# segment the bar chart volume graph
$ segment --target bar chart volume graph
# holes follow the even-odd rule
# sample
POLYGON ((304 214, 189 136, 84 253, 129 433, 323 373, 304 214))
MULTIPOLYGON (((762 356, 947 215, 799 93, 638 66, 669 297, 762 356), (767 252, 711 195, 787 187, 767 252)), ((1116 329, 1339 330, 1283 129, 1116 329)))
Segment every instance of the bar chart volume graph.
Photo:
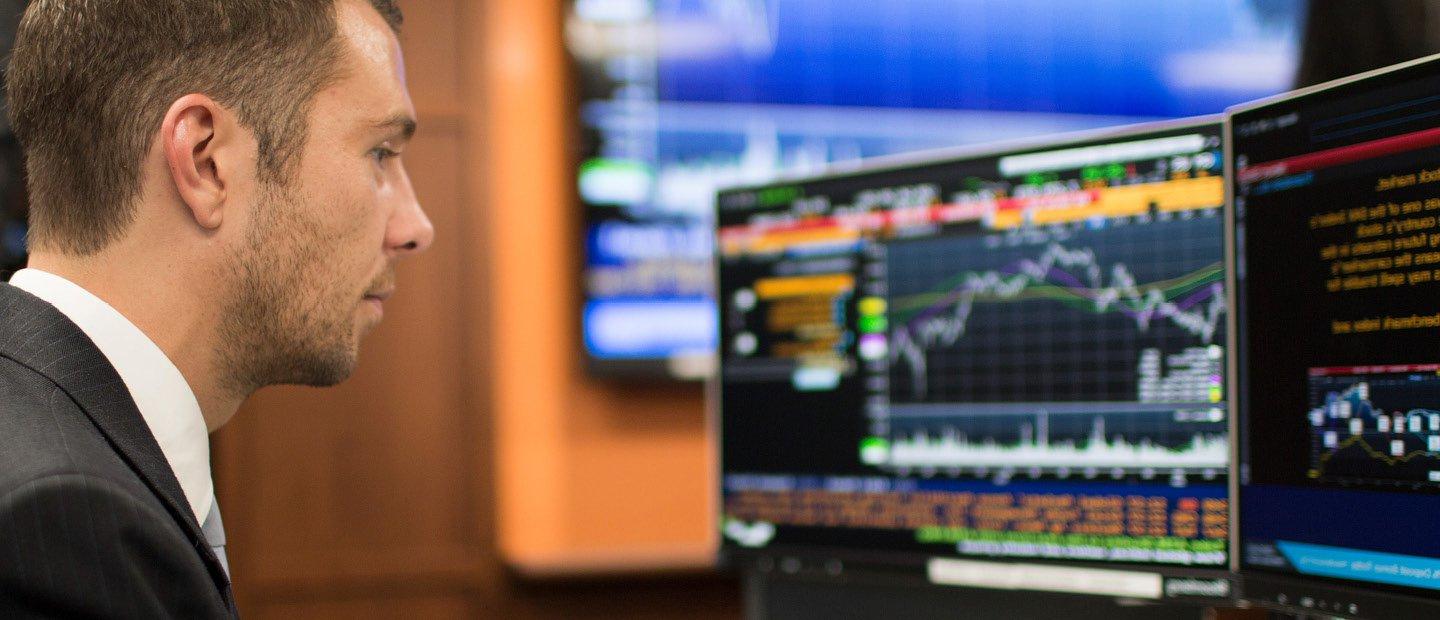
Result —
MULTIPOLYGON (((981 469, 1038 469, 1048 472, 1065 470, 1077 473, 1121 470, 1129 474, 1142 469, 1163 470, 1224 470, 1228 456, 1228 445, 1223 428, 1215 424, 1197 424, 1187 433, 1165 433, 1166 437, 1158 438, 1142 433, 1129 435, 1106 428, 1105 416, 1068 415, 1090 425, 1090 433, 1079 439, 1069 436, 1052 440, 1052 415, 1042 412, 1019 424, 1019 434, 1010 441, 992 434, 973 436, 953 426, 934 433, 921 430, 894 440, 891 445, 890 465, 898 467, 923 467, 981 469)), ((1222 418, 1216 409, 1212 421, 1218 423, 1222 418)))

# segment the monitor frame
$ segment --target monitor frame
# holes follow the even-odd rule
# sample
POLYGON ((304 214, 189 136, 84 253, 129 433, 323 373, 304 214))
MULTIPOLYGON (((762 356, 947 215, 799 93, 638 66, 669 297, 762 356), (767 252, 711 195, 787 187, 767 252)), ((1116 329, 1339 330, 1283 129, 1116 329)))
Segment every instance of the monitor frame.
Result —
MULTIPOLYGON (((924 553, 839 546, 777 543, 758 549, 744 548, 727 541, 718 531, 713 536, 720 567, 835 581, 857 579, 875 582, 952 587, 936 583, 927 576, 926 563, 933 559, 959 559, 1003 565, 1051 567, 1137 572, 1160 575, 1166 585, 1166 595, 1156 602, 1231 607, 1240 601, 1241 585, 1230 566, 1234 561, 1234 548, 1228 549, 1226 567, 1193 568, 1167 564, 1134 564, 1022 558, 959 557, 924 553), (1228 596, 1170 595, 1171 579, 1223 580, 1227 584, 1228 596)), ((1224 149, 1224 114, 1214 114, 1110 127, 951 148, 913 152, 871 158, 856 165, 819 174, 782 175, 763 183, 723 187, 718 194, 757 190, 777 185, 825 181, 902 170, 914 167, 989 158, 1110 141, 1141 139, 1150 134, 1207 128, 1219 134, 1224 149)), ((705 381, 706 409, 713 453, 712 472, 711 514, 721 515, 724 503, 724 412, 723 383, 724 357, 720 355, 715 374, 705 381)), ((715 244, 715 280, 718 294, 721 260, 717 225, 715 244)), ((1234 444, 1231 440, 1232 456, 1226 473, 1229 486, 1233 488, 1234 444)), ((1233 536, 1235 510, 1233 497, 1228 497, 1233 536)), ((1228 423, 1233 425, 1233 410, 1227 405, 1228 423)))
POLYGON ((1242 460, 1241 446, 1246 440, 1240 404, 1244 398, 1242 381, 1241 358, 1245 353, 1240 342, 1237 218, 1236 214, 1234 126, 1236 116, 1270 107, 1294 102, 1380 77, 1396 74, 1432 63, 1440 67, 1440 53, 1411 60, 1229 107, 1223 114, 1223 137, 1225 188, 1224 226, 1225 244, 1226 294, 1231 311, 1227 316, 1227 392, 1230 396, 1231 475, 1229 479, 1231 519, 1230 568, 1242 588, 1241 599, 1251 604, 1281 612, 1305 614, 1322 613, 1343 618, 1413 616, 1440 612, 1440 591, 1432 598, 1419 594, 1420 590, 1402 591, 1403 587, 1354 580, 1266 571, 1242 565, 1243 548, 1241 486, 1249 465, 1242 460))

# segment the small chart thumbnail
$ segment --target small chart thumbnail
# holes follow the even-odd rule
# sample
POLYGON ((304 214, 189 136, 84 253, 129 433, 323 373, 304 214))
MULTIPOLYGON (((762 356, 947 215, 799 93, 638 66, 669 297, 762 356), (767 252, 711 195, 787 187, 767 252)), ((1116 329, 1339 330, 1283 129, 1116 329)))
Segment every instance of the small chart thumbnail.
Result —
POLYGON ((1440 364, 1314 368, 1309 371, 1310 478, 1326 482, 1391 487, 1440 487, 1440 364))

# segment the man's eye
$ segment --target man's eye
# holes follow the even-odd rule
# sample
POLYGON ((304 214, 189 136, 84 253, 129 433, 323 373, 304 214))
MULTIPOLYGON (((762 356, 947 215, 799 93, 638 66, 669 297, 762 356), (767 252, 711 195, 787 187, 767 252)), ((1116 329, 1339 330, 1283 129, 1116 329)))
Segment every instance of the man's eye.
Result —
POLYGON ((377 164, 384 164, 386 160, 400 156, 399 152, 383 147, 378 147, 369 152, 370 154, 377 164))

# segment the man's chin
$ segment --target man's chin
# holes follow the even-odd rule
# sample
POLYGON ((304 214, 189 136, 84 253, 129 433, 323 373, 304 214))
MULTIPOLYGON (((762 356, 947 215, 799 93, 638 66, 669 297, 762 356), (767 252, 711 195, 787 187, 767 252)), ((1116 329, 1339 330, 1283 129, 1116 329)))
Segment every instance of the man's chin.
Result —
POLYGON ((286 384, 299 385, 314 387, 330 387, 343 382, 352 376, 358 366, 358 339, 353 338, 347 343, 334 343, 331 347, 317 348, 306 355, 296 360, 296 364, 292 366, 292 374, 286 384))
POLYGON ((312 366, 301 376, 295 378, 300 379, 291 383, 313 387, 330 387, 340 384, 352 376, 358 365, 358 357, 352 356, 346 361, 334 360, 322 366, 312 366))

